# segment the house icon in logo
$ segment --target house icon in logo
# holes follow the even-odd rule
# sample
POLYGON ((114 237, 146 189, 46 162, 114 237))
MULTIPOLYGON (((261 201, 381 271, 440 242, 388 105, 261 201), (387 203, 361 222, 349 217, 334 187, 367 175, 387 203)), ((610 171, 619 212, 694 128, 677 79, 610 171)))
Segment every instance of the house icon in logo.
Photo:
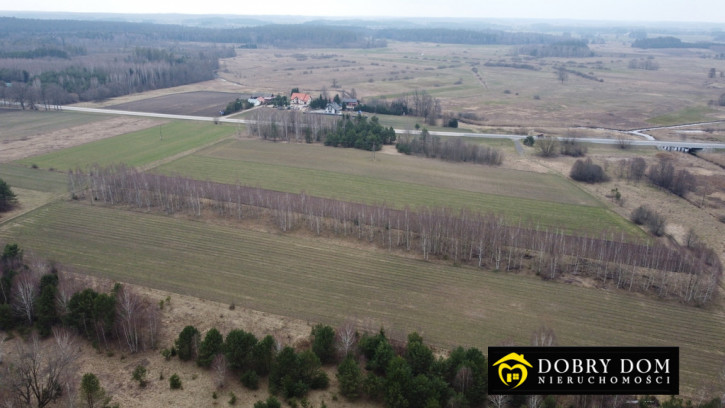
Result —
POLYGON ((529 362, 525 360, 523 354, 510 353, 494 363, 493 366, 498 366, 498 370, 499 378, 503 384, 513 389, 519 387, 526 380, 528 373, 527 367, 534 368, 529 362), (508 363, 516 363, 512 365, 508 363), (515 382, 515 386, 511 387, 515 382))

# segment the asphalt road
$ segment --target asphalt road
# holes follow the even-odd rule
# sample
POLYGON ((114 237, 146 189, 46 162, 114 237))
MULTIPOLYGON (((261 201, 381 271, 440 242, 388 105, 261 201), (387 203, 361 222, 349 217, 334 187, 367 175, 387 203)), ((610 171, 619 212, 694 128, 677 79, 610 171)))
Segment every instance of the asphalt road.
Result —
MULTIPOLYGON (((197 116, 127 111, 69 106, 63 106, 61 110, 92 113, 146 117, 187 120, 211 122, 217 121, 221 123, 247 124, 255 122, 250 120, 221 117, 217 118, 197 116)), ((633 146, 653 146, 663 148, 686 148, 709 149, 725 149, 725 143, 701 142, 683 142, 648 140, 628 140, 627 143, 633 146)), ((524 139, 528 135, 517 135, 482 133, 472 133, 440 131, 430 131, 429 134, 436 136, 459 136, 475 138, 505 139, 516 140, 524 139)), ((619 140, 615 139, 581 138, 580 142, 599 144, 616 145, 621 144, 619 140)), ((396 134, 419 134, 421 131, 412 131, 396 129, 396 134)))

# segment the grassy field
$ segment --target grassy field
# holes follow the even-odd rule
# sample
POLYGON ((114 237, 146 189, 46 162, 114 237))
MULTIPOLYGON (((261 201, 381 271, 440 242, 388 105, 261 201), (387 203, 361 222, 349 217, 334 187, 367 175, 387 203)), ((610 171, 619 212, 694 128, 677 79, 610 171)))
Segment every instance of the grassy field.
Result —
POLYGON ((28 167, 16 164, 9 164, 5 163, 0 165, 0 177, 12 187, 14 187, 44 192, 63 193, 68 191, 68 182, 67 175, 59 172, 52 172, 28 167))
POLYGON ((224 126, 188 121, 175 121, 164 125, 126 134, 73 147, 43 155, 21 160, 18 162, 28 166, 35 164, 42 168, 52 168, 62 170, 74 169, 78 167, 83 168, 92 164, 108 165, 119 163, 124 163, 133 166, 145 165, 213 142, 232 135, 235 130, 232 126, 224 126))
POLYGON ((315 97, 325 89, 330 96, 354 89, 359 98, 384 97, 391 99, 411 94, 416 90, 424 90, 439 98, 444 112, 473 112, 491 125, 522 126, 588 126, 627 129, 649 126, 650 119, 685 111, 698 111, 673 120, 708 119, 725 118, 725 110, 718 108, 711 110, 699 108, 718 98, 725 82, 722 78, 707 79, 708 68, 718 66, 712 62, 713 52, 703 50, 700 56, 685 50, 645 50, 633 48, 618 39, 604 44, 589 44, 595 56, 584 58, 533 58, 525 54, 517 55, 515 46, 488 46, 389 42, 386 48, 367 49, 301 50, 248 50, 222 62, 220 76, 252 93, 263 92, 287 94, 291 88, 297 87, 315 97), (586 79, 573 74, 563 83, 558 81, 554 71, 555 65, 565 65, 567 69, 598 78, 603 81, 586 79), (630 60, 650 58, 660 66, 659 71, 629 69, 630 60), (529 64, 534 70, 486 65, 487 64, 529 64))
POLYGON ((318 145, 294 144, 277 144, 253 140, 243 141, 230 140, 161 166, 156 171, 168 174, 180 174, 199 179, 256 186, 269 189, 374 204, 385 203, 394 207, 442 206, 503 214, 513 222, 521 221, 533 227, 537 225, 593 233, 609 230, 623 231, 634 236, 641 236, 641 232, 625 220, 606 209, 592 197, 567 180, 559 176, 460 163, 449 163, 432 159, 377 153, 374 162, 371 153, 353 149, 335 149, 318 145))
POLYGON ((91 123, 108 119, 109 116, 94 114, 89 114, 72 112, 50 111, 21 111, 14 109, 0 109, 0 122, 3 124, 0 127, 0 142, 20 139, 57 130, 91 123))
POLYGON ((533 330, 544 324, 554 328, 560 345, 645 345, 658 346, 675 345, 681 347, 681 393, 688 393, 716 374, 725 352, 725 317, 721 311, 705 310, 624 293, 542 281, 535 277, 482 271, 474 268, 449 266, 419 261, 378 250, 341 245, 336 241, 310 239, 306 237, 258 232, 234 226, 112 209, 75 202, 59 202, 20 217, 0 227, 0 241, 19 243, 22 247, 94 275, 224 302, 297 318, 335 324, 347 318, 361 319, 374 329, 381 325, 405 331, 417 330, 431 343, 445 347, 459 344, 483 348, 509 340, 526 346, 533 330))
POLYGON ((706 122, 712 113, 718 112, 714 109, 706 106, 701 106, 699 107, 689 107, 677 112, 661 115, 647 120, 654 125, 665 126, 686 123, 706 122))

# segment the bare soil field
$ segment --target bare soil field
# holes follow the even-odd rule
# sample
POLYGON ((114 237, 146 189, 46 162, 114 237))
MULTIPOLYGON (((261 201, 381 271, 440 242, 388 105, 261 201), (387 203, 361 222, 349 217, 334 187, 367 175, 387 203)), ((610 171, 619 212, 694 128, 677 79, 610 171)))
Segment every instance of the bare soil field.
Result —
MULTIPOLYGON (((148 128, 165 122, 153 119, 126 117, 115 117, 61 129, 47 131, 40 131, 35 134, 27 135, 11 140, 3 140, 0 144, 0 163, 9 162, 50 152, 82 144, 148 128)), ((17 112, 16 115, 25 115, 25 112, 17 112)))
POLYGON ((203 116, 208 116, 210 117, 219 116, 219 111, 224 109, 228 103, 235 100, 240 94, 234 93, 207 91, 197 91, 163 95, 141 100, 127 102, 115 105, 107 106, 109 108, 122 110, 171 114, 203 116))

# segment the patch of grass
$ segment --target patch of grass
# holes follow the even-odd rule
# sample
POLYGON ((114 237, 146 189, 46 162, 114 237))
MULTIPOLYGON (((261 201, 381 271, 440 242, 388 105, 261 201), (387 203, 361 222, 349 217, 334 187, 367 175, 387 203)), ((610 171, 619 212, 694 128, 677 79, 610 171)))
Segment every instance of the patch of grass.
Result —
POLYGON ((0 177, 13 187, 21 188, 45 192, 60 193, 68 191, 68 182, 67 175, 62 173, 56 172, 44 171, 16 164, 11 164, 5 163, 0 165, 0 177))
POLYGON ((530 227, 557 228, 588 233, 599 233, 609 230, 623 231, 630 236, 642 236, 642 232, 627 221, 606 209, 592 197, 561 176, 518 171, 462 163, 448 163, 433 159, 377 154, 374 162, 369 153, 353 149, 336 149, 318 145, 278 144, 255 141, 228 141, 159 167, 157 171, 167 174, 179 174, 198 179, 255 186, 268 189, 373 204, 384 204, 398 208, 426 206, 444 207, 502 214, 513 223, 522 222, 530 227))
POLYGON ((712 311, 625 293, 543 281, 536 277, 518 274, 493 273, 466 266, 457 267, 409 259, 385 251, 341 245, 334 241, 259 232, 236 227, 114 209, 74 202, 59 202, 20 217, 21 228, 0 227, 0 241, 19 243, 22 247, 98 276, 228 303, 236 302, 257 310, 334 325, 352 316, 370 322, 371 327, 395 328, 404 332, 419 331, 434 345, 448 347, 459 345, 485 348, 510 339, 517 344, 529 344, 531 332, 544 322, 554 329, 561 344, 576 346, 679 346, 681 351, 681 390, 685 395, 717 373, 725 350, 725 316, 712 311))
POLYGON ((711 108, 704 106, 699 106, 697 107, 689 107, 673 113, 658 116, 648 119, 647 122, 657 125, 663 126, 680 124, 701 122, 713 119, 708 115, 717 111, 711 108))
POLYGON ((192 149, 229 136, 236 132, 234 127, 187 121, 175 121, 170 123, 69 148, 43 155, 21 160, 18 162, 29 166, 35 164, 42 168, 56 168, 64 171, 69 169, 82 168, 92 164, 108 165, 118 163, 123 163, 133 166, 138 166, 151 163, 192 149))

